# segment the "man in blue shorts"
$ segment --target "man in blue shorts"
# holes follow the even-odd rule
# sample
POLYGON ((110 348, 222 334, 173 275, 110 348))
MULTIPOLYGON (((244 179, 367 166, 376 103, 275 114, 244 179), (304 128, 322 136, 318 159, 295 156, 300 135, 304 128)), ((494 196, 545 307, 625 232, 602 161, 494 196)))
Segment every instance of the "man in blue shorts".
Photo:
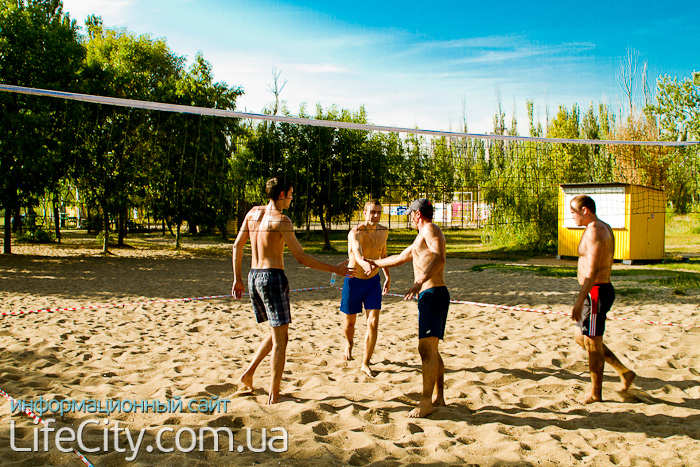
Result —
POLYGON ((588 352, 591 378, 591 394, 582 402, 586 404, 602 401, 602 387, 604 366, 607 361, 620 376, 622 392, 628 390, 632 384, 636 374, 624 366, 603 342, 606 316, 615 299, 614 288, 610 282, 615 248, 614 234, 610 226, 597 217, 595 201, 587 195, 578 195, 572 199, 570 206, 572 217, 577 225, 585 227, 578 249, 579 258, 577 272, 577 276, 580 287, 572 312, 572 319, 576 322, 575 341, 588 352))
POLYGON ((234 298, 240 299, 245 289, 242 279, 242 260, 244 244, 250 239, 252 256, 251 267, 248 277, 248 288, 258 324, 269 320, 271 328, 270 334, 264 338, 253 357, 249 366, 239 380, 245 388, 252 391, 254 374, 261 361, 272 351, 271 378, 268 404, 274 404, 280 400, 280 385, 286 361, 286 348, 288 340, 288 327, 291 320, 288 282, 284 272, 283 252, 285 244, 299 263, 305 266, 323 271, 335 273, 340 276, 352 276, 355 270, 345 266, 347 261, 332 265, 318 261, 304 252, 294 233, 291 221, 281 210, 289 208, 293 194, 293 184, 283 177, 279 176, 267 181, 266 190, 270 202, 265 206, 256 206, 247 213, 233 247, 233 269, 234 275, 232 291, 234 298))
POLYGON ((386 243, 388 236, 388 229, 384 226, 379 224, 383 208, 377 199, 370 199, 365 205, 363 210, 364 222, 354 227, 348 234, 348 245, 349 267, 356 267, 356 276, 344 279, 340 309, 344 314, 343 329, 346 340, 346 347, 343 355, 345 360, 352 360, 355 328, 357 314, 362 313, 363 305, 366 312, 366 322, 367 326, 361 370, 370 377, 375 376, 375 372, 370 368, 370 361, 377 341, 379 318, 381 308, 382 296, 388 292, 391 280, 389 270, 384 268, 385 283, 382 288, 377 268, 372 269, 369 264, 363 257, 373 259, 383 258, 387 256, 386 243), (365 267, 370 270, 369 274, 364 272, 365 267))
POLYGON ((433 205, 426 199, 422 198, 411 202, 409 213, 412 223, 419 231, 412 245, 399 254, 382 259, 369 260, 370 265, 383 268, 397 266, 412 260, 414 273, 414 283, 404 298, 409 299, 418 297, 419 344, 418 349, 421 357, 423 382, 421 399, 418 407, 408 413, 408 417, 425 417, 432 413, 437 406, 444 406, 444 364, 438 350, 439 340, 443 339, 450 298, 444 279, 444 270, 446 259, 445 237, 439 227, 433 223, 433 205))

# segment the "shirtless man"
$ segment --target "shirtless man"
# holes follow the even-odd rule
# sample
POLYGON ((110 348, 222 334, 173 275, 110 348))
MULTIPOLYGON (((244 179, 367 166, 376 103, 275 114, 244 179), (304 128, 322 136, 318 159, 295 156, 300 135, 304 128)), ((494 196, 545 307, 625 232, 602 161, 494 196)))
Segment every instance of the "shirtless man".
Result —
POLYGON ((432 413, 436 406, 444 406, 444 363, 438 351, 439 340, 443 339, 450 298, 444 279, 444 268, 446 260, 445 238, 439 227, 432 223, 433 213, 433 205, 427 200, 422 198, 414 201, 410 206, 409 214, 413 225, 418 229, 418 233, 412 245, 400 253, 386 258, 368 261, 371 265, 382 268, 397 266, 413 260, 414 283, 403 299, 418 298, 419 352, 422 362, 422 374, 423 380, 421 400, 418 407, 408 413, 408 417, 425 417, 432 413))
POLYGON ((575 341, 588 353, 591 378, 591 392, 588 398, 583 401, 585 404, 602 401, 602 390, 604 363, 609 363, 620 376, 622 392, 628 390, 636 376, 634 372, 625 367, 603 342, 603 336, 607 313, 610 309, 615 298, 614 288, 610 282, 615 246, 613 231, 608 224, 598 219, 594 200, 586 195, 578 195, 571 200, 570 207, 573 219, 578 226, 586 226, 578 248, 579 259, 577 276, 580 287, 572 312, 572 319, 576 322, 575 341))
POLYGON ((385 268, 383 270, 385 281, 382 289, 377 268, 372 269, 370 264, 362 257, 373 259, 385 258, 387 256, 386 243, 388 236, 388 229, 378 223, 382 213, 382 207, 378 200, 372 199, 365 204, 363 212, 365 220, 350 231, 348 235, 348 245, 349 267, 356 267, 356 276, 344 279, 340 309, 344 313, 343 330, 347 341, 344 353, 344 360, 352 360, 352 353, 356 320, 357 314, 361 313, 364 304, 366 312, 367 331, 366 332, 361 370, 372 378, 375 374, 370 367, 370 360, 377 342, 379 317, 381 308, 382 295, 388 292, 391 280, 389 270, 385 268), (365 273, 364 269, 371 270, 369 274, 365 273))
POLYGON ((321 262, 306 254, 295 236, 290 219, 281 212, 290 207, 293 194, 293 184, 282 177, 275 177, 267 181, 266 189, 270 202, 265 206, 256 206, 248 212, 233 246, 233 280, 232 295, 237 299, 241 297, 245 290, 241 272, 243 247, 250 238, 252 255, 251 269, 248 275, 248 288, 258 324, 269 319, 271 328, 270 334, 264 338, 253 357, 249 366, 240 378, 242 385, 249 390, 253 390, 253 377, 258 366, 268 353, 272 352, 271 365, 271 378, 268 404, 278 403, 280 396, 280 385, 286 361, 286 348, 288 340, 288 327, 291 320, 288 282, 284 272, 283 252, 285 244, 299 263, 305 266, 323 271, 336 273, 341 276, 352 276, 355 269, 346 267, 347 261, 334 265, 321 262))

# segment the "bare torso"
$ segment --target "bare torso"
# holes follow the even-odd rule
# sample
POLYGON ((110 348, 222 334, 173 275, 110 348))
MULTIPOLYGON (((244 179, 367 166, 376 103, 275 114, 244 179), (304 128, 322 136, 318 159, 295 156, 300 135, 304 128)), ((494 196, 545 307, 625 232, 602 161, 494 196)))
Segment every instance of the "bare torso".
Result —
POLYGON ((595 272, 595 283, 606 283, 610 282, 615 246, 613 231, 607 223, 597 219, 586 226, 584 233, 578 247, 579 260, 578 261, 577 276, 579 284, 583 285, 586 278, 590 277, 592 272, 595 272))
POLYGON ((414 241, 412 247, 412 255, 413 261, 414 277, 420 277, 426 270, 434 254, 441 256, 443 260, 436 269, 422 285, 421 292, 431 288, 445 285, 444 273, 444 269, 446 253, 444 235, 437 225, 431 223, 422 229, 414 241))
POLYGON ((256 269, 284 269, 284 263, 283 256, 285 243, 280 230, 282 225, 286 225, 291 228, 288 218, 279 211, 271 208, 269 204, 265 206, 257 206, 250 210, 245 219, 246 226, 249 232, 252 255, 251 268, 256 269))
POLYGON ((388 230, 385 226, 379 225, 373 229, 368 227, 364 224, 360 224, 352 229, 348 236, 348 250, 349 262, 348 267, 357 267, 356 271, 355 278, 367 279, 372 277, 379 273, 379 269, 373 268, 370 274, 366 274, 362 267, 357 268, 358 262, 357 253, 352 247, 353 238, 359 243, 361 254, 367 259, 380 259, 385 248, 388 236, 388 230))

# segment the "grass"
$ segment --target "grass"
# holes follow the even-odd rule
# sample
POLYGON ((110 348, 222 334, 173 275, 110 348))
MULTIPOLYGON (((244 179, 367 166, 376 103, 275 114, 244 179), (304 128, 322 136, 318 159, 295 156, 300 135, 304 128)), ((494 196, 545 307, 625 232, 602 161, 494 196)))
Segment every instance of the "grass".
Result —
MULTIPOLYGON (((673 289, 673 294, 682 296, 687 295, 687 289, 700 289, 700 272, 680 271, 663 267, 667 265, 655 265, 654 268, 642 267, 631 269, 613 269, 612 275, 613 279, 634 278, 633 281, 653 284, 673 289)), ((559 267, 527 265, 528 266, 489 263, 490 264, 478 264, 471 267, 471 271, 480 272, 489 269, 512 272, 533 272, 540 276, 560 278, 577 277, 576 267, 559 267)), ((642 294, 646 289, 630 287, 623 287, 616 290, 619 295, 633 296, 642 294)))
POLYGON ((616 288, 614 293, 618 296, 623 297, 640 297, 645 295, 649 293, 648 289, 630 287, 632 288, 616 288))
POLYGON ((668 214, 666 218, 665 237, 667 254, 700 254, 700 242, 698 237, 700 234, 700 213, 690 213, 692 214, 680 215, 668 214))
POLYGON ((575 267, 568 267, 564 266, 560 267, 542 266, 522 266, 516 265, 496 264, 491 263, 487 264, 479 264, 471 267, 471 271, 476 272, 480 272, 486 269, 493 269, 516 272, 526 271, 533 272, 540 276, 564 278, 567 277, 576 277, 577 272, 575 267))

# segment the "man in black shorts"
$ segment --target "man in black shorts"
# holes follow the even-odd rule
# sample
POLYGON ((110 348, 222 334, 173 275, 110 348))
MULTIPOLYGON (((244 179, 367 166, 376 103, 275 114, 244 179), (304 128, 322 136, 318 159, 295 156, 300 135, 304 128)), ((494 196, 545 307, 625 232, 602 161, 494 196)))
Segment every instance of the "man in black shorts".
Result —
POLYGON ((268 404, 274 404, 280 400, 280 385, 286 361, 286 348, 288 340, 288 327, 291 320, 288 282, 284 272, 283 252, 285 243, 293 255, 302 265, 319 270, 334 273, 341 276, 353 276, 354 269, 345 267, 347 261, 332 265, 318 261, 304 252, 294 233, 291 220, 281 211, 290 207, 293 194, 293 184, 283 177, 279 176, 268 180, 266 186, 269 202, 266 206, 256 206, 247 213, 233 247, 233 269, 234 275, 232 291, 234 298, 241 298, 244 291, 241 269, 244 244, 250 239, 252 256, 251 267, 248 277, 248 287, 258 323, 269 320, 271 328, 270 334, 264 338, 253 357, 249 366, 240 378, 242 385, 249 390, 253 390, 253 377, 258 366, 268 353, 272 352, 271 367, 271 378, 268 404))
POLYGON ((404 298, 410 299, 418 296, 419 344, 418 349, 421 357, 423 382, 421 399, 418 407, 408 413, 408 417, 425 417, 432 413, 436 406, 444 406, 444 364, 438 350, 439 340, 443 339, 450 298, 444 279, 444 268, 446 260, 445 238, 439 227, 432 223, 433 213, 433 205, 426 199, 421 198, 414 201, 410 206, 409 214, 413 224, 419 231, 412 245, 399 254, 381 259, 367 260, 373 267, 394 267, 413 260, 414 283, 404 298))
POLYGON ((597 217, 595 201, 587 195, 578 195, 571 200, 570 209, 574 222, 579 226, 585 227, 578 249, 579 256, 577 272, 577 276, 580 287, 572 312, 572 319, 576 322, 575 341, 588 352, 591 380, 591 391, 588 397, 582 401, 586 404, 602 401, 602 387, 604 366, 607 361, 620 376, 622 392, 628 390, 636 376, 634 372, 625 367, 603 342, 603 335, 605 328, 606 314, 610 309, 615 298, 614 288, 610 282, 615 248, 614 234, 610 226, 597 217))

